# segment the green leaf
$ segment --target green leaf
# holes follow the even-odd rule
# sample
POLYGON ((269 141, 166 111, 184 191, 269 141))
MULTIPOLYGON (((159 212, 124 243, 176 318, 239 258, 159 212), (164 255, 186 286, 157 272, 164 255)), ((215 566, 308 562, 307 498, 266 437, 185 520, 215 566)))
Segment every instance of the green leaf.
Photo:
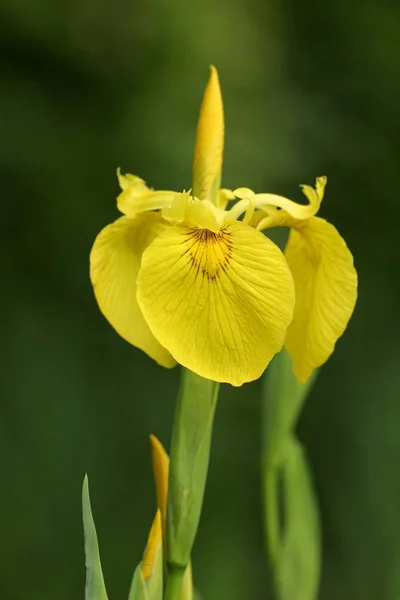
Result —
POLYGON ((83 520, 85 543, 86 581, 85 596, 85 600, 108 600, 102 570, 99 552, 97 534, 92 514, 90 501, 88 479, 86 475, 83 483, 82 498, 83 520))
POLYGON ((195 593, 193 585, 193 578, 191 562, 190 560, 188 566, 186 569, 182 582, 182 586, 180 596, 180 600, 193 600, 195 593))
POLYGON ((169 565, 184 569, 188 564, 200 517, 208 468, 213 421, 218 396, 219 384, 201 377, 186 369, 182 369, 181 385, 177 401, 171 446, 167 520, 167 560, 169 565))
POLYGON ((279 464, 287 438, 292 434, 299 414, 307 396, 316 378, 317 372, 316 369, 306 383, 300 383, 295 376, 292 365, 292 359, 284 348, 273 360, 264 379, 264 388, 263 392, 264 398, 263 406, 264 410, 263 427, 263 433, 264 445, 263 456, 265 468, 270 464, 279 464))
POLYGON ((315 600, 317 596, 320 574, 321 539, 319 513, 307 462, 300 443, 293 438, 289 438, 286 444, 282 476, 283 490, 283 512, 284 532, 281 539, 279 554, 276 566, 276 581, 280 600, 315 600))
POLYGON ((163 558, 162 543, 160 539, 160 543, 155 555, 153 562, 153 568, 151 573, 149 577, 145 581, 148 596, 148 600, 162 600, 163 592, 163 568, 164 570, 163 558))
POLYGON ((128 600, 149 600, 146 584, 142 574, 141 563, 140 563, 135 570, 130 590, 128 600))

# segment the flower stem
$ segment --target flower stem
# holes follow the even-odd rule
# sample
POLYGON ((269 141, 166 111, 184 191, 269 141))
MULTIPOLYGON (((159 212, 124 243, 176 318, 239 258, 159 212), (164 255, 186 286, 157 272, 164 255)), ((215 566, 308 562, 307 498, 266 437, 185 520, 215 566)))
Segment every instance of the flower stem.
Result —
POLYGON ((265 474, 265 514, 266 524, 267 550, 272 570, 274 571, 278 560, 280 540, 280 524, 279 513, 278 490, 278 470, 274 465, 270 465, 265 474))
POLYGON ((174 567, 170 565, 168 568, 167 579, 164 600, 180 600, 181 595, 182 581, 186 570, 179 567, 174 567))
POLYGON ((205 379, 186 369, 182 369, 181 384, 176 405, 171 445, 168 493, 167 524, 167 563, 173 579, 175 578, 174 570, 178 568, 184 570, 188 565, 200 518, 208 470, 212 432, 219 387, 218 383, 205 379))

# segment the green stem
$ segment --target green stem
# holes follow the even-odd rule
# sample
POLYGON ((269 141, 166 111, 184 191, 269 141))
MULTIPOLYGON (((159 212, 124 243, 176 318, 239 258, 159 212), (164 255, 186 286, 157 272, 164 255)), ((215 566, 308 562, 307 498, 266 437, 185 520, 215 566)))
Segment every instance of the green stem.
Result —
POLYGON ((264 504, 265 506, 265 519, 267 543, 267 550, 272 570, 274 571, 278 561, 280 542, 280 525, 279 512, 278 489, 278 470, 276 466, 271 464, 264 475, 265 479, 264 504))
POLYGON ((186 570, 179 567, 177 569, 172 566, 168 566, 167 580, 165 593, 164 600, 180 600, 182 584, 183 578, 186 570))
POLYGON ((184 570, 188 564, 200 517, 208 470, 211 440, 215 410, 218 396, 219 384, 201 377, 183 367, 180 388, 176 405, 171 444, 168 495, 167 524, 167 555, 169 563, 184 570))

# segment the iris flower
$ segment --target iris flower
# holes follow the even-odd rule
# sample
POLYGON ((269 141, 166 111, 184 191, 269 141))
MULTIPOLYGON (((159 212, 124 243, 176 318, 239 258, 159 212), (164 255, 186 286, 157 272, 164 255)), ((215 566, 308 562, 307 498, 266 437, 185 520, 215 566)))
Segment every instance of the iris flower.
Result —
POLYGON ((188 192, 154 191, 138 176, 117 174, 121 190, 116 203, 123 216, 103 229, 95 240, 90 259, 91 280, 100 310, 119 334, 130 343, 144 351, 162 366, 171 367, 179 363, 203 377, 237 386, 258 378, 284 344, 291 355, 297 379, 305 382, 314 369, 327 360, 345 329, 353 311, 357 294, 357 277, 351 253, 334 226, 317 216, 324 194, 326 177, 317 178, 315 187, 302 185, 308 204, 299 204, 276 194, 258 194, 247 188, 220 189, 224 131, 223 108, 217 72, 212 67, 201 110, 195 150, 193 190, 188 192), (290 227, 289 239, 284 253, 262 232, 276 226, 290 227))

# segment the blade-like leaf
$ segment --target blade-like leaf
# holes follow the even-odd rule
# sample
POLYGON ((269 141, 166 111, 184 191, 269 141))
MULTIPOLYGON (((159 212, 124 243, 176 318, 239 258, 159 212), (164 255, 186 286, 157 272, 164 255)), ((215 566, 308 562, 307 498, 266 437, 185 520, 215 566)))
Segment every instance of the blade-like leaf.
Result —
POLYGON ((134 574, 129 594, 128 600, 149 600, 149 596, 148 596, 146 584, 143 576, 141 566, 141 562, 137 567, 134 574))
POLYGON ((280 600, 315 600, 317 596, 320 574, 321 538, 319 516, 317 504, 307 462, 300 443, 293 438, 289 438, 286 443, 283 470, 283 493, 284 531, 281 541, 279 557, 277 564, 277 583, 280 600))
POLYGON ((314 382, 317 374, 316 369, 306 383, 300 383, 295 376, 290 356, 284 348, 274 359, 268 369, 264 382, 264 403, 263 435, 264 443, 263 457, 265 465, 273 463, 277 464, 282 456, 282 452, 288 437, 295 426, 299 413, 314 382))
POLYGON ((83 523, 84 528, 85 546, 86 577, 85 600, 108 600, 107 594, 104 581, 101 564, 96 530, 92 514, 90 501, 88 479, 85 475, 82 493, 83 523))
POLYGON ((180 597, 180 600, 193 600, 195 593, 193 587, 193 579, 191 562, 190 560, 183 579, 180 597))
POLYGON ((151 574, 145 579, 145 583, 147 591, 148 600, 162 600, 163 594, 163 568, 164 568, 162 539, 160 536, 160 541, 157 549, 154 556, 153 560, 153 564, 151 574))

